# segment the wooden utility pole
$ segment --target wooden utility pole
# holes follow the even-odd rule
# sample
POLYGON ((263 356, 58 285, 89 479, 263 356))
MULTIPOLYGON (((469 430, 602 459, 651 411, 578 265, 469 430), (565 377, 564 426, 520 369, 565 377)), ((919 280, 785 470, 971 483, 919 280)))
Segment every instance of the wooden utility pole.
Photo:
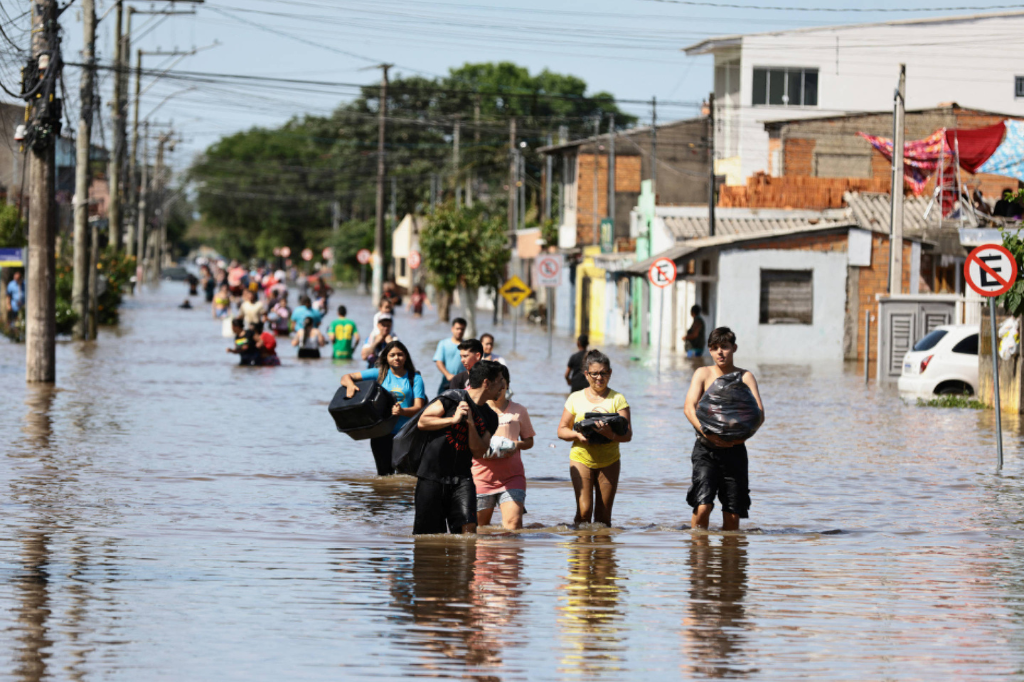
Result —
POLYGON ((374 239, 374 250, 372 256, 372 280, 371 295, 374 302, 379 301, 382 295, 384 274, 385 220, 385 158, 385 145, 387 108, 388 72, 392 64, 382 64, 377 67, 382 69, 382 76, 380 88, 378 112, 378 148, 377 171, 376 200, 376 217, 374 239))
POLYGON ((73 338, 81 340, 87 336, 89 247, 88 242, 89 185, 90 181, 89 162, 95 66, 94 62, 96 18, 94 0, 82 0, 81 6, 84 36, 83 47, 83 61, 85 65, 82 70, 80 96, 81 107, 76 144, 76 164, 74 200, 73 267, 72 307, 78 317, 73 329, 73 338))
POLYGON ((707 141, 709 174, 708 179, 708 236, 715 236, 715 224, 716 220, 715 211, 716 188, 715 165, 715 99, 713 91, 709 96, 708 132, 707 141))
POLYGON ((30 108, 28 121, 30 146, 29 179, 28 264, 26 282, 26 380, 30 383, 36 382, 53 383, 55 379, 55 246, 56 232, 55 175, 55 144, 60 135, 61 117, 61 101, 56 98, 56 86, 60 79, 61 64, 57 0, 38 0, 31 5, 32 17, 31 51, 34 69, 26 69, 24 91, 36 93, 28 99, 30 108))
POLYGON ((899 84, 894 96, 894 120, 891 191, 891 228, 888 290, 890 294, 902 294, 903 255, 903 200, 905 112, 905 83, 906 73, 905 64, 900 64, 899 84))
MULTIPOLYGON (((120 250, 123 225, 123 162, 125 154, 125 106, 124 102, 126 61, 127 57, 123 51, 125 38, 122 33, 123 19, 123 0, 117 0, 116 5, 115 30, 113 100, 111 108, 113 147, 108 165, 109 191, 110 197, 108 211, 109 234, 116 250, 120 250)), ((134 244, 130 229, 127 244, 127 252, 132 255, 134 244)))
MULTIPOLYGON (((149 125, 146 121, 144 128, 142 157, 139 161, 141 168, 141 182, 139 188, 139 198, 136 211, 137 225, 137 237, 138 259, 137 264, 142 268, 141 273, 148 273, 146 262, 148 258, 147 247, 151 245, 147 241, 146 217, 147 207, 148 150, 149 125)), ((141 277, 137 285, 142 286, 141 277)))
POLYGON ((652 192, 655 198, 655 205, 657 202, 657 166, 658 162, 657 151, 657 110, 656 95, 652 99, 652 112, 651 143, 652 148, 651 157, 651 165, 650 176, 652 187, 652 192))
POLYGON ((592 223, 592 243, 596 245, 600 243, 599 187, 598 186, 599 164, 599 147, 601 116, 599 114, 594 120, 593 174, 592 182, 593 188, 592 223))
POLYGON ((453 128, 453 157, 452 161, 453 165, 455 207, 458 207, 461 203, 460 170, 460 135, 461 121, 456 118, 453 128))
MULTIPOLYGON (((552 216, 552 193, 553 171, 553 154, 547 153, 545 161, 545 180, 544 217, 545 221, 550 220, 552 216)), ((553 144, 552 137, 549 133, 546 137, 546 145, 549 147, 553 144)))
POLYGON ((162 273, 166 236, 166 227, 165 208, 163 204, 163 198, 165 185, 164 178, 164 157, 165 149, 171 138, 169 133, 162 133, 158 138, 156 162, 152 182, 152 197, 157 210, 158 228, 155 233, 156 242, 153 267, 154 281, 159 281, 162 273))

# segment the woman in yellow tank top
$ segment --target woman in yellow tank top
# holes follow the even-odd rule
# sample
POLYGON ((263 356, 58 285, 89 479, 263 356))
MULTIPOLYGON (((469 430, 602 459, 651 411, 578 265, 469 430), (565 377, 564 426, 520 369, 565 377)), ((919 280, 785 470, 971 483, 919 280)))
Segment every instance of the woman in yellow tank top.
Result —
POLYGON ((619 444, 631 441, 632 435, 629 405, 623 395, 608 387, 612 371, 610 359, 598 350, 592 350, 584 357, 583 368, 589 387, 571 394, 566 402, 558 429, 558 437, 573 444, 570 454, 570 474, 577 500, 576 525, 593 521, 609 525, 620 472, 619 444), (611 442, 599 444, 590 442, 583 434, 573 430, 573 424, 585 420, 586 414, 595 412, 621 415, 626 419, 628 427, 623 435, 616 434, 606 423, 595 430, 611 442))

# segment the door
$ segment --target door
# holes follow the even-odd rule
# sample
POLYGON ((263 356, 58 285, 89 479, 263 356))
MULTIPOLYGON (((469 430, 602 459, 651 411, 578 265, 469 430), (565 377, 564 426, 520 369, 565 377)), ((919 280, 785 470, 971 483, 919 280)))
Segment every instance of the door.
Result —
POLYGON ((582 277, 580 301, 580 334, 590 334, 590 313, 591 303, 590 299, 591 287, 591 278, 587 276, 582 277))

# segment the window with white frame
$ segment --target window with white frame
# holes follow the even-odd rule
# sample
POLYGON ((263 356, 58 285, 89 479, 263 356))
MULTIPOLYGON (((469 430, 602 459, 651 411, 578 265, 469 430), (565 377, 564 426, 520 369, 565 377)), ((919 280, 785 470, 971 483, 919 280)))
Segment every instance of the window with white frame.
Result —
POLYGON ((753 71, 752 90, 752 105, 795 106, 818 106, 818 69, 786 67, 755 67, 753 71))

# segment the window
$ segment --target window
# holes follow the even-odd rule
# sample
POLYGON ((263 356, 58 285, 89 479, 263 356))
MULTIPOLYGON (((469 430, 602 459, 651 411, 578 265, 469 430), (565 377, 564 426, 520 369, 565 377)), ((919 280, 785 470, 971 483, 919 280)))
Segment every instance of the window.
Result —
POLYGON ((800 324, 809 325, 813 323, 813 291, 811 271, 788 270, 761 270, 760 309, 760 324, 800 324))
POLYGON ((407 261, 406 258, 398 258, 399 266, 399 277, 406 277, 406 265, 407 261))
POLYGON ((952 350, 953 353, 976 355, 978 354, 979 334, 971 334, 963 339, 954 346, 952 350))
POLYGON ((930 350, 947 334, 947 330, 936 329, 925 336, 915 343, 912 349, 914 351, 925 351, 930 350))
POLYGON ((753 105, 794 106, 817 106, 818 78, 818 70, 802 68, 773 68, 755 67, 753 71, 753 105))
POLYGON ((1024 98, 1024 76, 1015 76, 1015 97, 1020 98, 1024 98))

